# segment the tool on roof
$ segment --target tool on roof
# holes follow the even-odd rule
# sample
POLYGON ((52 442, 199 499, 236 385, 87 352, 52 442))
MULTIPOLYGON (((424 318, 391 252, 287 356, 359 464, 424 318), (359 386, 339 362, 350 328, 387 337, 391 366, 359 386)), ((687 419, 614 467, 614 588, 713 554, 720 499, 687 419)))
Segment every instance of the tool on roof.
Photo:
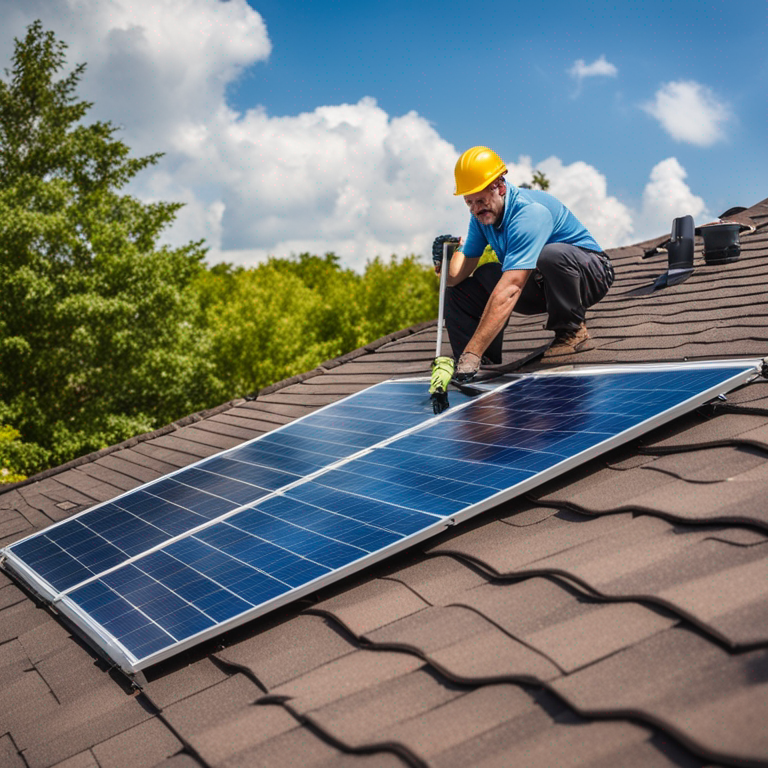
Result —
POLYGON ((454 373, 454 362, 452 357, 442 356, 442 341, 445 293, 447 282, 448 265, 452 256, 459 244, 459 238, 451 235, 442 235, 434 239, 433 246, 433 262, 440 267, 439 305, 437 328, 437 336, 435 357, 432 367, 432 372, 429 391, 434 413, 439 414, 449 407, 447 390, 454 373))

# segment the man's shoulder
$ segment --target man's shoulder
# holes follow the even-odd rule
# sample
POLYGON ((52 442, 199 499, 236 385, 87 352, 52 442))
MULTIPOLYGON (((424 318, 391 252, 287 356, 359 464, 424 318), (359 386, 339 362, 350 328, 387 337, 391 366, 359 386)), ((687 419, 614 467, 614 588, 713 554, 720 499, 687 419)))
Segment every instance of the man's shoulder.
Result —
MULTIPOLYGON (((552 211, 545 201, 534 199, 527 194, 518 194, 510 207, 505 223, 507 229, 511 230, 532 225, 537 226, 552 221, 552 211)), ((522 193, 528 193, 535 190, 518 190, 522 193)))
POLYGON ((551 194, 543 190, 521 187, 515 187, 515 197, 524 204, 529 203, 538 203, 546 205, 548 203, 552 202, 559 203, 559 201, 551 194))

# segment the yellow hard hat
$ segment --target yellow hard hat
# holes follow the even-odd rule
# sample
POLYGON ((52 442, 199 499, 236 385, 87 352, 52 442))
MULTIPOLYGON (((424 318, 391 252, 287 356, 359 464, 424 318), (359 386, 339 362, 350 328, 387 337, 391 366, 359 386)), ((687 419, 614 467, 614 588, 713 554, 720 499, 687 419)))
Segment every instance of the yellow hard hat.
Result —
POLYGON ((508 171, 506 166, 499 156, 492 150, 483 146, 476 146, 465 151, 459 158, 455 167, 455 196, 474 194, 482 190, 500 176, 508 171))

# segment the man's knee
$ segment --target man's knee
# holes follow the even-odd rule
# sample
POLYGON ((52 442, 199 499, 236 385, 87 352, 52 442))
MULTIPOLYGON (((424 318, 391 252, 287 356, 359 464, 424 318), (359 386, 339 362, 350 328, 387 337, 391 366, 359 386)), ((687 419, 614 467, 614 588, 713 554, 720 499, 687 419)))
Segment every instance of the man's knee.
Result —
POLYGON ((540 253, 537 262, 537 269, 545 276, 555 270, 559 270, 563 268, 568 260, 567 250, 571 247, 566 244, 560 243, 551 243, 544 246, 540 253))
POLYGON ((486 291, 490 294, 493 290, 500 279, 502 275, 502 265, 498 262, 488 262, 476 268, 471 278, 481 284, 486 291))

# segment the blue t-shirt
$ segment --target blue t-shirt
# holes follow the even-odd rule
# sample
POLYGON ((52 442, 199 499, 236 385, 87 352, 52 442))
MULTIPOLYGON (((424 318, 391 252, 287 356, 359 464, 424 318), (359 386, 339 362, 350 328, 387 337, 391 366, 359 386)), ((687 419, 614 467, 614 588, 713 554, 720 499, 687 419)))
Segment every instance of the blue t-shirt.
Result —
POLYGON ((491 245, 501 263, 504 271, 519 269, 535 269, 541 249, 550 242, 567 243, 595 251, 602 250, 588 231, 566 206, 551 195, 541 190, 523 189, 507 184, 506 204, 500 226, 484 225, 472 215, 467 237, 461 249, 467 258, 476 258, 481 256, 487 244, 491 245))

